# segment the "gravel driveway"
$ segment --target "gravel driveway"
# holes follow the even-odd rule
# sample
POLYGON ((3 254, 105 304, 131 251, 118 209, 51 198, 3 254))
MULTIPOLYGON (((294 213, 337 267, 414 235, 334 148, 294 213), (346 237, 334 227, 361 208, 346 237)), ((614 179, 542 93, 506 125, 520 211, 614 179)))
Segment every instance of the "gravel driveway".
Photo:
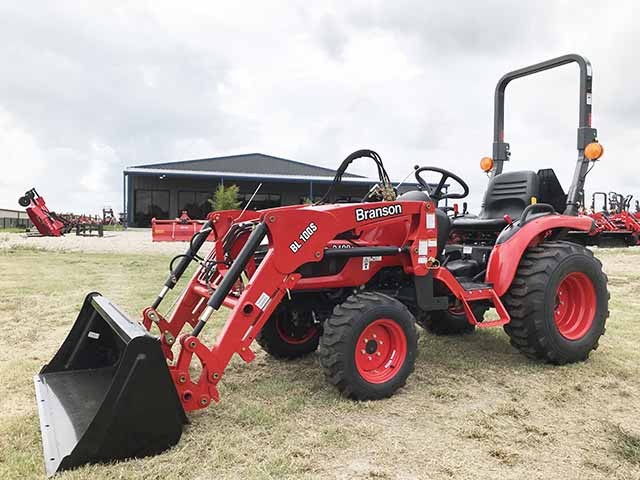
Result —
MULTIPOLYGON (((16 246, 27 246, 42 249, 58 251, 70 251, 104 253, 130 253, 170 255, 184 252, 187 247, 187 242, 151 242, 151 229, 129 229, 125 231, 104 231, 104 237, 93 236, 89 237, 77 236, 73 233, 60 237, 40 237, 19 233, 0 233, 0 249, 10 248, 16 246)), ((208 242, 200 253, 205 253, 212 243, 208 242)))

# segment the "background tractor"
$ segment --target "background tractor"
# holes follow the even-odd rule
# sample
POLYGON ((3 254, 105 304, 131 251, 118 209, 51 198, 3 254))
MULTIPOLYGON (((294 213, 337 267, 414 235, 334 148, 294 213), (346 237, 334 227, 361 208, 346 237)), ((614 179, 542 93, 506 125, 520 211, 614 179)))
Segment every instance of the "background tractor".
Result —
POLYGON ((491 175, 480 212, 476 216, 438 207, 446 199, 463 199, 470 191, 465 181, 452 171, 430 166, 418 168, 414 175, 422 188, 398 196, 378 155, 370 150, 358 150, 345 159, 336 173, 333 189, 353 160, 365 157, 374 161, 380 178, 361 203, 298 205, 255 211, 214 211, 200 231, 193 236, 186 251, 171 262, 169 276, 153 304, 144 310, 141 323, 131 320, 101 294, 89 293, 71 332, 52 361, 35 377, 47 472, 51 473, 85 463, 149 455, 178 443, 187 412, 203 408, 219 398, 218 386, 234 354, 248 363, 254 359, 253 341, 276 358, 297 358, 315 351, 328 380, 345 396, 363 401, 389 397, 406 383, 413 370, 418 348, 416 322, 434 333, 458 333, 502 325, 516 348, 531 358, 557 364, 584 361, 597 346, 608 315, 607 277, 590 251, 571 240, 571 232, 592 232, 593 219, 578 215, 578 200, 591 162, 603 154, 591 124, 591 65, 582 56, 567 55, 506 74, 496 87, 493 159, 483 159, 483 167, 491 175), (502 172, 511 152, 503 134, 505 88, 511 80, 573 62, 580 66, 578 157, 571 185, 566 195, 552 170, 502 172), (204 344, 200 336, 213 314, 224 306, 231 310, 213 346, 204 344), (161 312, 161 304, 194 260, 200 264, 173 308, 161 312), (206 258, 198 254, 207 239, 215 241, 206 258), (436 183, 426 182, 426 173, 440 176, 436 183), (485 319, 485 311, 493 307, 497 318, 485 319))

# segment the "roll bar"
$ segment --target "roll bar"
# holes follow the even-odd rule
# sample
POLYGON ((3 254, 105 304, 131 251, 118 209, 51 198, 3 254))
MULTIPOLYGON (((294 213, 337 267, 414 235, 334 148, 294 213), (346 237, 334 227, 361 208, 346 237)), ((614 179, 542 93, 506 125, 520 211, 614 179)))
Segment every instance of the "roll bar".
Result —
POLYGON ((588 144, 597 140, 597 130, 591 127, 592 95, 592 68, 590 63, 585 57, 575 54, 569 54, 506 73, 499 81, 495 89, 494 106, 494 127, 493 150, 494 167, 492 176, 502 173, 504 162, 509 160, 510 154, 510 145, 504 141, 504 106, 505 90, 508 84, 513 80, 572 63, 578 63, 580 70, 579 103, 579 113, 577 137, 578 158, 572 181, 567 197, 567 206, 564 213, 570 215, 577 215, 580 198, 589 164, 589 160, 584 157, 584 149, 588 144))

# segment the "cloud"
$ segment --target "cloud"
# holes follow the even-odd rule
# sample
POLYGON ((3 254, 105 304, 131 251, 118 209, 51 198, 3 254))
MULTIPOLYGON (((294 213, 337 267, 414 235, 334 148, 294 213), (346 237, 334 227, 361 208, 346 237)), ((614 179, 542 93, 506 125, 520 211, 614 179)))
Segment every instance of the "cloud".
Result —
POLYGON ((0 175, 0 190, 4 191, 23 180, 25 175, 40 176, 46 167, 45 156, 34 137, 7 111, 0 109, 0 150, 2 158, 2 175, 0 175))
MULTIPOLYGON (((478 167, 479 158, 491 152, 493 89, 498 78, 506 71, 572 51, 587 54, 594 64, 594 122, 607 153, 587 182, 587 191, 615 189, 640 195, 635 163, 640 103, 635 92, 640 74, 632 47, 640 41, 632 2, 617 2, 615 9, 599 2, 457 2, 441 3, 401 0, 394 2, 234 2, 221 8, 210 2, 191 2, 188 8, 177 8, 173 2, 132 3, 49 2, 36 10, 17 3, 1 5, 0 56, 7 67, 0 79, 0 207, 15 207, 18 195, 36 185, 56 210, 95 213, 108 203, 119 209, 122 202, 122 169, 129 165, 258 151, 334 168, 350 151, 366 147, 380 152, 393 178, 402 179, 415 163, 448 167, 469 181, 472 188, 470 203, 478 207, 486 181, 478 167)), ((575 162, 577 72, 570 66, 510 85, 507 92, 507 140, 511 142, 514 157, 507 169, 555 168, 566 187, 575 162)), ((367 174, 370 166, 357 162, 354 172, 367 174)))

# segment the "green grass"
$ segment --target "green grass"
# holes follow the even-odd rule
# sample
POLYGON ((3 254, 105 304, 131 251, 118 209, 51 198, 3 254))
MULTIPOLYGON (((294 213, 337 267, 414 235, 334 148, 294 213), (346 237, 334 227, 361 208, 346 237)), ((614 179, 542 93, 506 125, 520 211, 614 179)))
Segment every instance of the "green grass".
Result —
POLYGON ((618 449, 617 447, 617 452, 621 458, 630 463, 640 465, 640 435, 630 433, 620 426, 616 430, 618 449))
POLYGON ((104 231, 124 231, 124 227, 122 225, 118 224, 114 225, 104 225, 104 231))
MULTIPOLYGON (((220 384, 221 403, 192 414, 179 445, 160 456, 105 465, 92 465, 58 475, 61 480, 97 479, 326 478, 640 478, 640 425, 637 420, 640 391, 640 325, 636 313, 640 308, 640 250, 631 250, 597 251, 611 280, 611 316, 599 349, 584 363, 559 367, 532 362, 513 350, 501 329, 483 330, 464 337, 435 337, 421 332, 416 368, 407 385, 391 399, 375 402, 354 402, 343 398, 325 381, 315 354, 298 361, 275 361, 254 345, 257 357, 250 366, 235 357, 220 384)), ((0 411, 0 479, 44 479, 39 426, 31 377, 52 357, 72 324, 87 291, 99 291, 135 318, 153 298, 164 281, 169 255, 81 254, 18 248, 0 249, 0 411)), ((224 320, 222 315, 208 325, 204 338, 211 342, 224 320)))

